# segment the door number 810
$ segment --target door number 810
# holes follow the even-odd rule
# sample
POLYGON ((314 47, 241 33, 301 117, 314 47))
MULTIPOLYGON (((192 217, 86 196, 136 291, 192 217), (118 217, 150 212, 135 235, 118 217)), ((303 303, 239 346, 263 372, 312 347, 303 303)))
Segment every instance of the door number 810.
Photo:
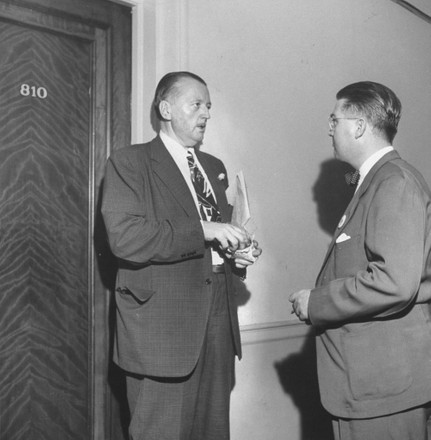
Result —
POLYGON ((27 97, 29 96, 35 98, 44 99, 46 98, 48 94, 47 90, 43 87, 30 86, 27 84, 22 84, 20 88, 20 94, 23 96, 27 97))

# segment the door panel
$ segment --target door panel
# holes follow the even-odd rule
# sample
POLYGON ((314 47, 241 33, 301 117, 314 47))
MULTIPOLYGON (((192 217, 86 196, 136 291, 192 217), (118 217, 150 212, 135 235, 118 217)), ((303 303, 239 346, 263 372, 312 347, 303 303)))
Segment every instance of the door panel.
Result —
POLYGON ((0 25, 0 100, 2 108, 0 116, 0 223, 2 232, 0 238, 0 270, 2 285, 0 292, 0 378, 3 398, 0 403, 2 438, 61 439, 81 439, 89 425, 88 395, 89 391, 88 362, 89 345, 88 328, 88 254, 89 214, 88 210, 89 168, 89 149, 90 67, 91 42, 2 21, 0 25))
MULTIPOLYGON (((109 294, 97 271, 93 242, 98 188, 104 163, 115 138, 127 138, 129 129, 127 121, 112 131, 109 120, 118 110, 107 106, 113 103, 127 103, 128 95, 114 97, 115 78, 125 76, 110 71, 113 39, 112 23, 94 23, 94 14, 108 7, 109 3, 97 2, 91 12, 91 20, 62 13, 68 11, 36 9, 13 5, 0 1, 0 288, 0 439, 5 440, 21 439, 37 440, 108 439, 109 420, 105 420, 110 406, 105 397, 109 392, 107 380, 109 341, 107 336, 96 333, 107 331, 108 323, 103 321, 108 313, 109 294)), ((125 41, 125 53, 130 42, 125 41)))

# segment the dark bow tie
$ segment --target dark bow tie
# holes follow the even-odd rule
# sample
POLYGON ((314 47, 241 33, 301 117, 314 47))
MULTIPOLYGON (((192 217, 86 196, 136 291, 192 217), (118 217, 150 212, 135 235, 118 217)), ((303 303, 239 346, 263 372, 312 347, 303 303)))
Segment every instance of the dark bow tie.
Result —
POLYGON ((357 170, 349 172, 348 171, 345 175, 345 179, 347 184, 351 186, 356 186, 359 180, 360 176, 359 171, 357 170))

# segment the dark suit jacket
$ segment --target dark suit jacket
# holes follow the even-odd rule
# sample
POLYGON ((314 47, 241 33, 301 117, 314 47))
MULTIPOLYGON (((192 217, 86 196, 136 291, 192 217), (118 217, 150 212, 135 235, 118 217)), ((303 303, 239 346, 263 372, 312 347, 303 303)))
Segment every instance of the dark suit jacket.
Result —
MULTIPOLYGON (((211 301, 212 264, 210 248, 205 244, 200 218, 190 191, 179 169, 158 136, 153 141, 121 149, 112 154, 107 164, 104 186, 102 209, 111 248, 120 261, 116 290, 117 317, 114 350, 114 360, 121 368, 134 373, 154 376, 179 377, 189 374, 196 364, 203 343, 211 301)), ((214 190, 223 221, 229 221, 231 212, 225 194, 227 179, 219 180, 218 176, 222 173, 226 176, 226 170, 222 162, 209 154, 197 152, 198 159, 204 168, 214 190)), ((232 330, 237 355, 240 356, 240 336, 232 283, 232 272, 227 264, 227 284, 232 330)))
POLYGON ((398 153, 394 151, 385 156, 372 168, 350 203, 336 231, 317 280, 316 288, 311 291, 309 303, 310 321, 318 328, 317 343, 318 371, 322 402, 326 409, 335 416, 349 418, 368 418, 397 412, 431 401, 431 325, 428 305, 416 303, 421 285, 429 284, 431 277, 429 259, 431 244, 431 209, 430 192, 421 175, 399 157, 398 153))

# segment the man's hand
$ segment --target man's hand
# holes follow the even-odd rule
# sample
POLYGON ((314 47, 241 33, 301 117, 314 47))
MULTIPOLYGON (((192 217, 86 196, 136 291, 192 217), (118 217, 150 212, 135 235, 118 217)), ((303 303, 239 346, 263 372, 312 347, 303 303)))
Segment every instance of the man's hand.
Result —
POLYGON ((249 250, 246 252, 244 252, 247 248, 235 253, 232 258, 236 267, 241 269, 245 268, 250 265, 254 264, 254 263, 261 254, 262 253, 262 249, 258 247, 258 242, 254 240, 249 246, 249 250))
POLYGON ((251 242, 249 235, 244 229, 230 224, 204 221, 202 222, 205 240, 211 242, 216 241, 224 252, 234 252, 234 251, 246 248, 251 242))
POLYGON ((308 314, 308 306, 310 294, 311 290, 305 289, 296 292, 290 295, 289 300, 292 304, 292 313, 295 313, 301 321, 306 321, 309 319, 308 314))

